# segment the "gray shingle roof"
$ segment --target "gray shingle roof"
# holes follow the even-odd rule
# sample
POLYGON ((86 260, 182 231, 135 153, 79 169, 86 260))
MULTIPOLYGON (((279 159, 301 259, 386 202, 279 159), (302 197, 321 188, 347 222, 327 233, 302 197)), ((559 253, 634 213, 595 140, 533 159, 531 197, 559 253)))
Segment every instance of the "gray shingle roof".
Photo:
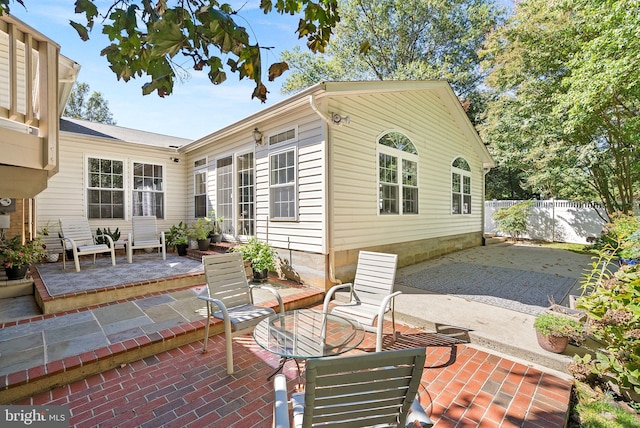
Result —
POLYGON ((189 139, 160 134, 123 127, 92 122, 84 120, 65 117, 60 119, 60 131, 122 141, 132 143, 148 145, 159 147, 172 148, 180 147, 193 141, 189 139))

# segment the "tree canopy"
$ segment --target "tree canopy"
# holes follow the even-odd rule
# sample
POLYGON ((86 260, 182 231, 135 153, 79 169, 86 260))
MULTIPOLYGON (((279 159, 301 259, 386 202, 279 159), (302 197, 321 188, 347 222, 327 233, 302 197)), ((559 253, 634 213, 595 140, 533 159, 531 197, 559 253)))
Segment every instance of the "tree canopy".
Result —
POLYGON ((364 80, 447 79, 459 97, 475 109, 480 103, 479 91, 483 78, 479 64, 478 51, 484 42, 487 34, 501 21, 504 13, 492 0, 451 0, 446 2, 434 0, 340 0, 339 5, 341 19, 324 55, 312 55, 299 49, 283 52, 282 57, 289 65, 291 71, 283 86, 283 92, 288 93, 298 91, 321 80, 364 80))
MULTIPOLYGON (((252 96, 265 102, 268 91, 262 80, 261 48, 257 40, 252 40, 246 28, 236 22, 236 11, 228 4, 212 0, 110 0, 101 8, 105 2, 90 0, 75 0, 75 11, 80 19, 69 22, 83 40, 88 40, 96 22, 101 21, 103 33, 107 35, 111 43, 100 52, 108 61, 117 78, 126 81, 146 74, 150 80, 142 86, 144 95, 154 92, 163 97, 172 93, 174 82, 183 68, 174 60, 178 54, 191 60, 193 70, 206 71, 209 79, 214 85, 226 81, 225 65, 240 77, 252 80, 256 83, 252 96), (223 57, 228 59, 224 65, 223 57)), ((272 13, 301 15, 296 31, 299 38, 306 38, 308 47, 313 53, 323 51, 339 18, 336 0, 260 0, 260 9, 266 14, 272 13)), ((271 81, 280 76, 287 68, 286 63, 274 63, 269 66, 267 78, 271 81)), ((0 0, 0 13, 9 12, 11 0, 0 0)), ((22 0, 13 0, 23 6, 27 3, 22 0)))
POLYGON ((544 0, 530 0, 516 3, 513 16, 489 38, 484 55, 485 65, 490 71, 487 83, 494 93, 481 134, 501 166, 527 172, 526 185, 535 192, 553 197, 598 198, 604 203, 608 213, 631 210, 639 188, 640 88, 640 40, 638 36, 640 29, 639 0, 615 0, 604 2, 593 0, 563 0, 551 2, 544 0))
POLYGON ((104 98, 100 92, 95 91, 90 94, 90 87, 87 83, 76 82, 70 95, 64 111, 64 116, 112 125, 117 124, 108 106, 108 101, 104 98))

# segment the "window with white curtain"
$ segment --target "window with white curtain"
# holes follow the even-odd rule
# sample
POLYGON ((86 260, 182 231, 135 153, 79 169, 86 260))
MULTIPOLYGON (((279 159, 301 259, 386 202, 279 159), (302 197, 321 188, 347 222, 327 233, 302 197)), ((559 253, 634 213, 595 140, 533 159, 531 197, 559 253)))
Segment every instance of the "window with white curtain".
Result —
POLYGON ((132 215, 137 216, 155 216, 160 219, 164 218, 164 185, 163 168, 161 165, 133 162, 132 205, 132 215))

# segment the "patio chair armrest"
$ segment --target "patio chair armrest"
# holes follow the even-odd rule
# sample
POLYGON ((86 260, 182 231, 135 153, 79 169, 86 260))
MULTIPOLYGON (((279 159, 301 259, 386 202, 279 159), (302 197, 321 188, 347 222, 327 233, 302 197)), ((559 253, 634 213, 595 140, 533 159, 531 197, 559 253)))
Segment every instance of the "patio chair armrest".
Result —
POLYGON ((113 240, 111 236, 107 234, 99 233, 101 234, 96 234, 95 237, 99 237, 98 236, 106 240, 108 243, 109 248, 114 248, 114 244, 113 240))
POLYGON ((323 313, 327 314, 328 310, 329 304, 332 298, 336 291, 341 290, 339 289, 349 288, 351 293, 353 293, 353 284, 351 283, 347 283, 343 284, 339 284, 332 287, 328 290, 325 296, 324 300, 323 309, 323 313))
POLYGON ((280 313, 284 313, 284 307, 282 299, 279 293, 274 287, 267 285, 250 285, 250 290, 252 297, 252 302, 253 300, 253 289, 263 289, 268 291, 272 293, 277 300, 278 301, 280 313))
POLYGON ((208 302, 207 305, 208 318, 211 317, 212 313, 210 304, 212 303, 215 304, 223 315, 224 321, 225 323, 229 323, 230 319, 228 311, 226 307, 222 301, 218 299, 213 298, 206 296, 198 296, 198 299, 204 300, 208 302))
POLYGON ((287 392, 286 377, 282 374, 277 374, 274 378, 273 384, 275 397, 274 401, 273 422, 273 427, 278 428, 290 428, 289 417, 289 409, 287 392))
POLYGON ((419 400, 417 394, 407 415, 405 426, 407 428, 421 427, 426 428, 432 427, 433 423, 425 411, 420 404, 419 400))
POLYGON ((77 246, 74 240, 70 238, 64 238, 64 237, 62 238, 63 246, 64 250, 70 249, 73 250, 77 250, 77 246), (67 248, 67 247, 66 243, 68 242, 70 244, 71 248, 67 248))

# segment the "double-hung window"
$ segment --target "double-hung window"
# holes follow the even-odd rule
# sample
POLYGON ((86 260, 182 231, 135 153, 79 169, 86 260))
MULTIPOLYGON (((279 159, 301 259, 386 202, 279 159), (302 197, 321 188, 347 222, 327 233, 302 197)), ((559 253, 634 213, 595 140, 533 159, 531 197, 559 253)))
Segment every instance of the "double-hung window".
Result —
POLYGON ((270 216, 272 220, 297 220, 297 183, 296 160, 296 149, 291 149, 278 153, 270 154, 269 159, 270 185, 270 216))
POLYGON ((164 218, 164 186, 163 167, 159 165, 134 162, 133 167, 132 204, 132 215, 137 216, 155 216, 159 219, 164 218))
POLYGON ((467 161, 461 157, 457 157, 452 163, 451 171, 452 177, 452 214, 471 214, 471 169, 467 161))
POLYGON ((207 161, 205 157, 194 161, 194 217, 199 218, 206 217, 208 213, 207 182, 207 169, 206 171, 207 161))
POLYGON ((388 132, 378 139, 378 174, 379 196, 379 214, 418 214, 418 155, 415 146, 404 134, 397 132, 388 132))
POLYGON ((206 181, 207 171, 199 171, 194 173, 194 217, 198 218, 207 217, 207 185, 206 181))
POLYGON ((89 219, 125 219, 124 206, 124 162, 120 160, 106 159, 89 157, 87 161, 88 166, 87 211, 89 219))

